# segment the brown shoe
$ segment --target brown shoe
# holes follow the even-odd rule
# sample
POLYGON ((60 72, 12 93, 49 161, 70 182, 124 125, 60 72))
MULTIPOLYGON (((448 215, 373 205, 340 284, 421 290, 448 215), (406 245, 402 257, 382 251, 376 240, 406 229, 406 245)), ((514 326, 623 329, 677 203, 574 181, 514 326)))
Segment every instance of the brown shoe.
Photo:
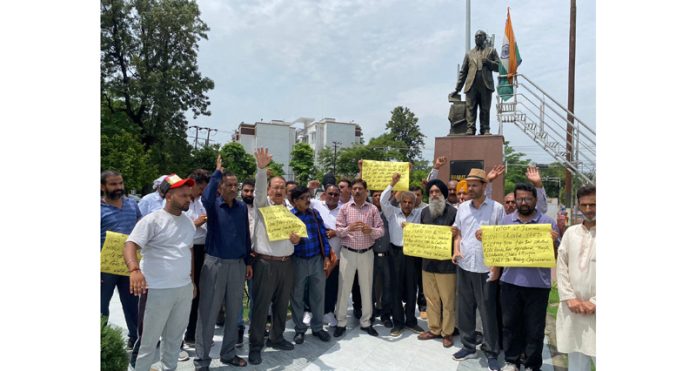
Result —
POLYGON ((452 337, 451 335, 445 335, 443 339, 443 347, 448 348, 453 346, 453 342, 452 337))
POLYGON ((429 331, 423 331, 417 336, 418 340, 429 340, 434 339, 440 337, 437 335, 433 334, 429 331))

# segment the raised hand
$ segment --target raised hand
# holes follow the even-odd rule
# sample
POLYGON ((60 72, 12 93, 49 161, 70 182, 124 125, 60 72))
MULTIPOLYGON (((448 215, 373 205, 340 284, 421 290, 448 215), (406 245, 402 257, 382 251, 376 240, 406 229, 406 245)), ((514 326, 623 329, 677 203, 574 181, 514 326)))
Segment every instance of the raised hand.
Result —
POLYGON ((222 165, 222 161, 220 153, 218 153, 216 160, 216 170, 218 170, 221 172, 225 171, 224 170, 224 168, 222 165))
POLYGON ((391 186, 393 187, 397 184, 401 177, 401 175, 399 172, 395 172, 392 176, 391 186))
POLYGON ((505 166, 502 164, 497 164, 492 170, 491 169, 487 175, 487 178, 490 183, 491 182, 497 178, 499 176, 505 173, 505 166))
POLYGON ((447 160, 446 156, 439 156, 441 157, 437 157, 434 161, 434 165, 433 166, 434 168, 439 170, 440 167, 445 164, 447 160))
POLYGON ((538 169, 535 165, 529 165, 527 169, 526 176, 529 181, 537 188, 541 188, 542 186, 542 182, 540 173, 538 169))
POLYGON ((265 168, 269 165, 272 160, 272 155, 269 153, 267 148, 257 148, 254 154, 255 158, 256 158, 257 166, 260 170, 265 168))

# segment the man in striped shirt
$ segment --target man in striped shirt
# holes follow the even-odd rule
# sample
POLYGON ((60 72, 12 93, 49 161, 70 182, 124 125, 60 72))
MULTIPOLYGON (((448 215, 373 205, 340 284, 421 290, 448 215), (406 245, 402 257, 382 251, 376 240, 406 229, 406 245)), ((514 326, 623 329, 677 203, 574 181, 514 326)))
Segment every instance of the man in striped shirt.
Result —
POLYGON ((347 321, 346 317, 347 311, 348 298, 357 270, 360 286, 362 309, 362 315, 360 319, 360 325, 362 330, 373 336, 378 336, 377 332, 372 326, 370 320, 372 313, 373 256, 372 248, 376 240, 384 235, 383 223, 378 209, 373 205, 367 202, 367 183, 361 179, 356 179, 352 186, 352 199, 342 206, 336 219, 336 231, 341 240, 342 249, 340 253, 339 268, 339 281, 337 317, 338 323, 333 337, 340 337, 345 333, 347 321))

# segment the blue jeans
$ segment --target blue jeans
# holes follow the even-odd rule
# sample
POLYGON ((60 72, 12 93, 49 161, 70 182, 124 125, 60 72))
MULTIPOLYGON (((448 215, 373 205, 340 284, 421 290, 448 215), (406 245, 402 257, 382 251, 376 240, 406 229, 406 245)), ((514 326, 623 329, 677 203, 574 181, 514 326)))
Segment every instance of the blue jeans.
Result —
POLYGON ((128 329, 128 337, 133 343, 137 339, 138 309, 138 297, 129 293, 129 287, 130 284, 128 276, 123 276, 106 273, 101 273, 101 314, 108 318, 109 314, 109 305, 115 288, 118 288, 119 295, 128 329))

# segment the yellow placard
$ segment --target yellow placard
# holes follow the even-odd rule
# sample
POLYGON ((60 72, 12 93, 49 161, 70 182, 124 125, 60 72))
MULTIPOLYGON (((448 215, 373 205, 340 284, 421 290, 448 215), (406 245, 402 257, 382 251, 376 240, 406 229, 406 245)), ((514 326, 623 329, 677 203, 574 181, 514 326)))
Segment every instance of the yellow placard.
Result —
POLYGON ((429 225, 411 223, 407 223, 403 230, 403 250, 405 255, 414 256, 437 260, 442 260, 451 259, 452 255, 452 236, 451 227, 447 226, 429 225))
POLYGON ((485 266, 514 267, 528 267, 551 268, 555 266, 553 242, 550 234, 551 224, 520 224, 514 225, 482 226, 482 241, 485 266))
POLYGON ((408 191, 410 166, 408 162, 394 162, 367 160, 362 160, 362 179, 366 181, 369 190, 383 190, 391 183, 393 174, 396 172, 400 173, 401 178, 393 188, 396 191, 408 191))
POLYGON ((269 241, 288 240, 291 233, 293 232, 297 233, 300 237, 308 237, 306 226, 299 218, 294 215, 283 205, 260 207, 259 209, 263 217, 269 241))
MULTIPOLYGON (((129 276, 128 268, 124 260, 123 251, 128 235, 107 230, 104 244, 100 254, 101 266, 101 272, 125 276, 129 276)), ((141 257, 140 252, 136 251, 136 257, 139 263, 141 257)))

